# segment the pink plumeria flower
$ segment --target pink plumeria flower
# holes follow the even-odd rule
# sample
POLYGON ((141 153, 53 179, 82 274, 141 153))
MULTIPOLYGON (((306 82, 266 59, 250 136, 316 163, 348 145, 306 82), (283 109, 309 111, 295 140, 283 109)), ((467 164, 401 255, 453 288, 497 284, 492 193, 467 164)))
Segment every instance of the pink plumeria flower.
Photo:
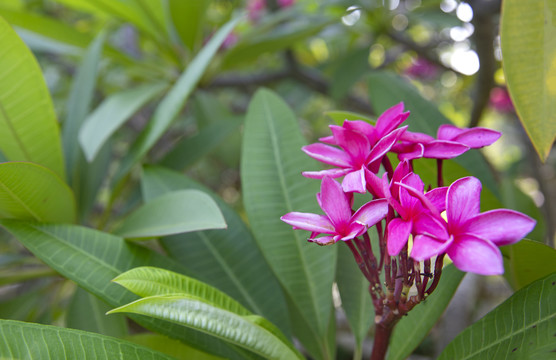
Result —
POLYGON ((387 195, 389 202, 399 215, 399 217, 393 219, 388 223, 387 232, 388 236, 387 245, 388 252, 390 256, 397 256, 407 243, 410 235, 416 235, 417 225, 424 216, 434 216, 439 218, 441 212, 445 210, 447 187, 436 188, 424 194, 424 188, 424 184, 418 175, 411 173, 403 178, 401 182, 396 184, 402 184, 407 187, 397 186, 399 201, 393 197, 387 195), (424 195, 424 201, 410 194, 406 187, 412 188, 416 192, 424 195))
POLYGON ((367 229, 383 219, 386 215, 388 211, 388 205, 385 199, 374 200, 364 205, 353 214, 350 202, 350 197, 344 193, 339 183, 329 177, 324 177, 321 184, 321 192, 316 196, 320 206, 326 215, 321 215, 309 213, 291 212, 281 217, 281 220, 292 226, 295 229, 301 229, 311 231, 312 233, 308 241, 315 242, 320 245, 327 245, 335 243, 340 240, 347 241, 363 234, 367 229), (316 236, 324 234, 324 236, 316 237, 316 236))
POLYGON ((439 126, 437 133, 437 138, 440 140, 456 142, 467 146, 474 149, 480 148, 491 145, 501 137, 501 133, 497 131, 490 129, 480 127, 468 128, 459 128, 455 126, 447 124, 439 126))
POLYGON ((479 180, 473 177, 467 177, 455 181, 448 189, 446 199, 446 209, 447 223, 432 216, 421 218, 417 231, 421 234, 415 237, 411 253, 411 257, 417 261, 421 261, 443 253, 447 253, 456 267, 463 271, 486 275, 498 275, 504 272, 503 261, 501 253, 497 246, 509 245, 519 241, 534 228, 536 221, 519 212, 506 209, 498 209, 480 213, 480 200, 481 184, 479 180))
POLYGON ((248 17, 251 22, 255 23, 259 21, 266 7, 266 0, 248 0, 247 5, 247 7, 248 17))

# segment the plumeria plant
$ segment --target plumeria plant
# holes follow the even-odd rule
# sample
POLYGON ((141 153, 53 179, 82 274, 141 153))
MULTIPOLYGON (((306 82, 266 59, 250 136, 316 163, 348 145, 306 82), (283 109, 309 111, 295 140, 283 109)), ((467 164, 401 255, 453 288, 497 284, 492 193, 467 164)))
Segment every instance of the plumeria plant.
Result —
POLYGON ((504 0, 502 39, 504 70, 494 57, 495 25, 501 13, 496 1, 192 0, 1 0, 0 15, 0 359, 80 359, 319 360, 371 359, 405 360, 414 352, 441 359, 546 359, 556 351, 556 253, 551 242, 550 194, 538 175, 539 191, 528 196, 516 188, 528 173, 520 167, 548 160, 556 128, 553 16, 556 2, 504 0), (488 285, 502 283, 506 290, 481 320, 466 316, 464 327, 452 328, 449 306, 464 298, 456 293, 464 276, 488 285), (540 157, 517 159, 509 171, 496 162, 516 155, 509 141, 533 146, 540 157), (487 108, 491 88, 508 89, 513 106, 487 108), (481 64, 476 76, 459 59, 472 59, 475 48, 481 64), (437 325, 448 323, 456 338, 440 337, 437 325), (500 147, 494 155, 476 150, 491 145, 500 147), (519 116, 526 129, 518 142, 519 116), (500 116, 504 125, 490 126, 500 116), (468 19, 471 7, 478 19, 468 19), (491 277, 466 276, 469 272, 491 277))
POLYGON ((422 133, 410 133, 407 126, 399 127, 409 116, 401 103, 385 111, 374 125, 358 120, 345 120, 342 126, 331 125, 332 136, 319 139, 323 142, 302 147, 309 156, 336 167, 318 172, 302 172, 305 177, 322 179, 321 191, 315 196, 325 215, 295 212, 286 213, 280 219, 298 229, 310 231, 309 242, 327 246, 341 241, 349 247, 359 268, 369 283, 369 291, 375 310, 375 333, 372 359, 384 359, 392 330, 397 322, 436 289, 442 273, 444 259, 447 254, 458 269, 483 275, 501 275, 504 271, 502 255, 497 246, 512 244, 520 240, 534 228, 536 221, 519 212, 505 209, 491 210, 480 214, 481 182, 473 176, 457 179, 448 187, 443 186, 442 160, 454 158, 472 148, 478 148, 490 145, 500 137, 500 133, 484 128, 460 129, 451 125, 440 126, 436 139, 422 133), (423 157, 437 159, 437 187, 425 190, 425 184, 413 170, 412 161, 423 157), (369 193, 373 199, 357 209, 353 209, 353 193, 369 193), (400 161, 394 170, 388 155, 396 154, 400 161), (378 244, 373 244, 368 231, 377 231, 378 244), (344 176, 341 184, 333 179, 344 176), (380 164, 384 173, 379 178, 380 164))

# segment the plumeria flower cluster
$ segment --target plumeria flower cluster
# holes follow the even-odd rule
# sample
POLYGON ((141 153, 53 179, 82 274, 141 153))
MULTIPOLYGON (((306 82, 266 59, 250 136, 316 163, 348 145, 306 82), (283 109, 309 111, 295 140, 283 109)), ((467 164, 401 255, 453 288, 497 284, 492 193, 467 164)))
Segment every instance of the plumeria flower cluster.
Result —
POLYGON ((322 180, 321 191, 317 195, 317 201, 325 215, 295 212, 287 213, 280 219, 295 228, 311 231, 309 241, 323 246, 341 241, 349 246, 360 268, 370 283, 370 292, 381 323, 394 321, 431 293, 438 283, 446 253, 459 270, 486 275, 496 275, 504 273, 502 256, 498 246, 512 244, 520 240, 534 228, 535 220, 514 210, 502 209, 480 212, 481 182, 475 177, 462 178, 447 186, 442 185, 442 160, 455 158, 469 150, 491 145, 502 135, 498 132, 484 128, 463 129, 450 125, 441 125, 435 137, 425 134, 408 131, 408 126, 401 126, 409 116, 401 102, 381 114, 374 125, 362 120, 344 121, 342 126, 330 125, 332 135, 319 139, 321 141, 301 148, 307 155, 332 167, 325 170, 302 172, 305 177, 322 180), (438 169, 437 188, 426 188, 419 175, 413 172, 413 162, 421 158, 437 159, 438 169), (354 193, 370 194, 373 199, 357 209, 353 209, 354 193), (368 231, 374 227, 379 237, 375 252, 368 231), (388 153, 395 155, 400 162, 394 169, 388 153), (386 289, 378 278, 383 271, 386 289), (408 297, 411 288, 416 295, 408 297))

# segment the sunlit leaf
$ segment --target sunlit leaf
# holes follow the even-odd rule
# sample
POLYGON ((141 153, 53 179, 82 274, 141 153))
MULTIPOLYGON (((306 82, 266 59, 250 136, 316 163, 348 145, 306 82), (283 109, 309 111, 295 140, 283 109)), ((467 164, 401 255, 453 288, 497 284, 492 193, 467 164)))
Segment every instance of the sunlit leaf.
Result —
POLYGON ((458 359, 464 360, 471 359, 553 359, 556 348, 555 336, 556 332, 556 272, 551 275, 536 281, 520 290, 499 306, 458 335, 444 350, 440 356, 439 360, 458 359))
POLYGON ((123 223, 114 233, 126 238, 138 238, 155 237, 180 233, 187 232, 211 229, 221 229, 226 227, 225 221, 216 203, 209 196, 198 190, 183 190, 172 192, 153 199, 135 211, 125 219, 123 223))
POLYGON ((46 325, 42 325, 9 320, 0 320, 0 358, 7 359, 30 359, 34 358, 49 359, 59 358, 92 360, 103 359, 139 359, 168 360, 172 358, 157 351, 123 340, 111 337, 79 330, 69 329, 46 325))
POLYGON ((71 190, 58 176, 48 169, 37 164, 18 162, 0 163, 0 218, 8 218, 49 222, 75 222, 75 203, 71 190))
POLYGON ((556 24, 554 20, 556 16, 556 2, 547 0, 522 1, 518 0, 506 0, 502 2, 501 37, 501 43, 503 55, 503 64, 506 81, 516 110, 522 123, 530 138, 541 160, 545 161, 556 137, 556 24))
POLYGON ((4 19, 0 17, 0 40, 3 50, 0 59, 0 149, 5 157, 11 161, 28 161, 40 164, 50 169, 60 177, 65 178, 64 166, 58 124, 51 99, 41 70, 33 55, 11 27, 4 19))
POLYGON ((533 282, 550 274, 556 272, 556 249, 539 242, 524 239, 515 244, 501 248, 504 259, 505 271, 504 276, 515 290, 519 290, 533 282))
POLYGON ((212 306, 202 301, 183 295, 167 295, 163 296, 153 296, 141 299, 113 310, 109 313, 128 312, 150 316, 193 328, 247 349, 267 359, 302 359, 301 355, 290 345, 285 343, 274 334, 254 321, 255 316, 241 316, 223 309, 212 306))

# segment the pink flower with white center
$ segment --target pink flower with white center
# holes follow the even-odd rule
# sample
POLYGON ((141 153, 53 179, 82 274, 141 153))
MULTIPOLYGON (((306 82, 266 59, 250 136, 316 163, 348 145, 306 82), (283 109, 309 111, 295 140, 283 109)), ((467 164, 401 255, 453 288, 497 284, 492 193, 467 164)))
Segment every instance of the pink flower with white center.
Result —
POLYGON ((321 215, 309 213, 291 212, 282 216, 281 220, 297 229, 307 230, 312 232, 311 236, 307 241, 314 242, 320 245, 328 245, 336 242, 340 240, 347 241, 363 234, 367 229, 383 219, 386 215, 388 211, 388 205, 385 199, 374 200, 364 205, 353 214, 352 211, 349 197, 343 192, 339 183, 328 177, 324 177, 321 184, 321 192, 316 196, 320 206, 326 215, 321 215), (315 237, 324 234, 324 236, 315 237))
POLYGON ((302 174, 310 178, 320 179, 326 176, 334 178, 345 176, 342 182, 342 187, 345 192, 351 192, 366 193, 365 171, 369 170, 375 173, 379 170, 381 160, 396 143, 408 126, 396 129, 407 117, 409 113, 403 113, 403 102, 388 110, 380 116, 375 127, 363 121, 344 121, 343 126, 330 125, 333 135, 329 137, 319 139, 327 144, 336 145, 341 149, 324 144, 318 143, 309 145, 302 148, 305 153, 317 160, 336 167, 321 171, 307 171, 302 174))
POLYGON ((497 246, 509 245, 519 241, 534 228, 536 221, 519 212, 506 209, 498 209, 480 213, 480 200, 481 184, 479 180, 473 177, 467 177, 455 181, 448 189, 446 199, 446 210, 447 222, 431 216, 421 218, 417 230, 419 234, 414 239, 411 257, 417 261, 421 261, 443 253, 447 253, 456 267, 463 271, 472 272, 484 275, 498 275, 504 273, 503 262, 501 253, 497 246))

